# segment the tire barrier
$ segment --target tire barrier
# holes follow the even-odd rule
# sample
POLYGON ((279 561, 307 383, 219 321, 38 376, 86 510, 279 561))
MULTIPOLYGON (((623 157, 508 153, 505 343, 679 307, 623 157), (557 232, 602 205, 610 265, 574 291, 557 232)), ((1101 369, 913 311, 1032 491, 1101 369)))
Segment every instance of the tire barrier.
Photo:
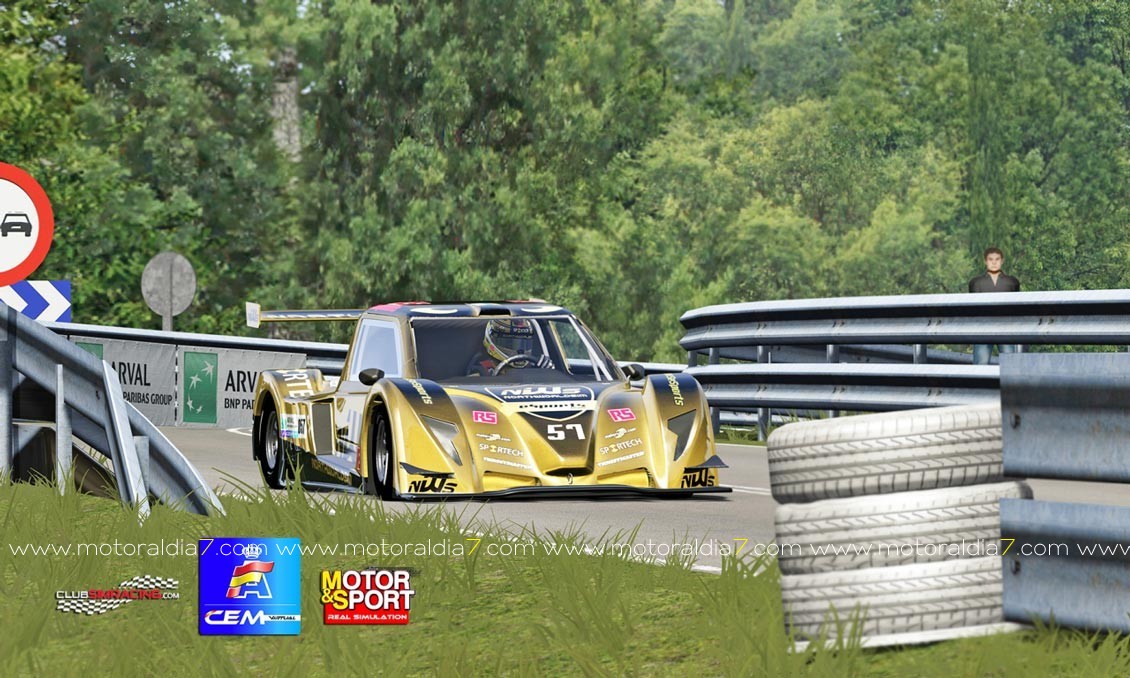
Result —
POLYGON ((771 492, 781 503, 775 518, 786 626, 794 638, 802 642, 833 640, 853 622, 866 645, 925 642, 1022 627, 1005 624, 1002 605, 1001 500, 1031 500, 1032 492, 1024 482, 1002 481, 1000 406, 977 405, 858 416, 790 424, 775 431, 768 442, 771 492))
POLYGON ((777 429, 768 437, 767 451, 773 496, 780 502, 800 502, 996 482, 1002 479, 1001 411, 999 405, 988 404, 866 415, 797 423, 777 429))
POLYGON ((989 484, 827 500, 806 504, 786 504, 777 509, 775 523, 778 542, 802 548, 781 551, 778 564, 784 574, 805 574, 931 562, 984 555, 989 545, 997 552, 1000 538, 1000 500, 1005 499, 1030 499, 1033 494, 1026 484, 1019 482, 989 484))

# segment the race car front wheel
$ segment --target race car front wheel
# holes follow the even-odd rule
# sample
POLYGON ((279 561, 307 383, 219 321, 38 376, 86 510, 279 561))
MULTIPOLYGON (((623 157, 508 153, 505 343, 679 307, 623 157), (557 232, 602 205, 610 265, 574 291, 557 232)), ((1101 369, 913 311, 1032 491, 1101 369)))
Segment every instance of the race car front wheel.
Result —
POLYGON ((379 496, 383 499, 394 499, 397 495, 395 486, 394 457, 392 446, 391 426, 387 413, 381 412, 374 417, 370 448, 369 471, 366 481, 366 493, 379 496))
POLYGON ((258 458, 264 479, 268 486, 273 489, 283 489, 283 468, 285 468, 283 443, 280 433, 277 413, 272 403, 264 409, 262 416, 261 440, 258 458))

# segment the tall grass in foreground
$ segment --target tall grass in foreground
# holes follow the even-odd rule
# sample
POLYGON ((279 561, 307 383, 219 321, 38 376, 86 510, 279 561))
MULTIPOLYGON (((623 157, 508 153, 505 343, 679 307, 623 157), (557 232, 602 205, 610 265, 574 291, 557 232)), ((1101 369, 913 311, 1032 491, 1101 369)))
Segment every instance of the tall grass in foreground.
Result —
MULTIPOLYGON (((551 554, 546 543, 581 544, 580 531, 509 535, 488 527, 469 531, 452 512, 435 505, 417 505, 404 512, 389 512, 368 497, 247 490, 245 499, 225 498, 226 517, 201 518, 157 507, 144 526, 116 503, 72 494, 60 497, 48 486, 0 485, 3 544, 0 548, 0 657, 3 674, 72 675, 108 674, 227 675, 605 675, 849 676, 854 675, 1048 675, 1130 675, 1130 641, 1054 629, 898 651, 863 652, 847 632, 834 648, 793 653, 782 623, 776 567, 767 561, 728 559, 720 575, 691 571, 686 560, 654 565, 626 560, 608 549, 600 556, 551 554), (197 632, 197 562, 192 556, 14 556, 11 547, 30 544, 191 542, 206 536, 298 537, 305 546, 353 543, 440 543, 463 546, 463 555, 375 557, 314 554, 303 557, 303 631, 298 637, 200 637, 197 632), (405 627, 322 626, 318 584, 320 569, 375 566, 413 567, 412 623, 405 627), (90 617, 55 612, 54 591, 112 586, 140 573, 180 579, 180 601, 137 601, 103 615, 90 617), (490 556, 485 547, 512 539, 535 546, 519 556, 490 556), (483 539, 472 555, 470 538, 483 539)), ((609 540, 630 539, 630 535, 606 535, 609 540)))

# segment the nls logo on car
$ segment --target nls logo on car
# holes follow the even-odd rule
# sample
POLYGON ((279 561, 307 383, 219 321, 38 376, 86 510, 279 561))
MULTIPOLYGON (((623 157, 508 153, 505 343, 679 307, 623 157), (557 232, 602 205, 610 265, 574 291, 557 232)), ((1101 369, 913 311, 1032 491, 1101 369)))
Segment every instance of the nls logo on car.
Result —
POLYGON ((199 630, 202 635, 297 635, 300 630, 300 552, 298 539, 261 538, 204 538, 199 541, 199 630))

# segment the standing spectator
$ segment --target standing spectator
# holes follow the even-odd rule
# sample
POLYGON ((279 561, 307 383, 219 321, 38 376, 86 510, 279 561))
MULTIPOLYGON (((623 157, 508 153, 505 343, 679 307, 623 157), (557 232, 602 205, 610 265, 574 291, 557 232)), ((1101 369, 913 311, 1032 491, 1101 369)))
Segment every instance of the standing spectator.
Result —
MULTIPOLYGON (((1020 292, 1020 284, 1017 278, 1008 275, 1002 272, 1003 254, 999 248, 989 246, 984 253, 986 272, 973 278, 969 283, 969 293, 1020 292)), ((989 364, 993 345, 989 344, 973 344, 973 364, 989 364)), ((999 344, 998 353, 1013 353, 1019 350, 1018 345, 1006 344, 999 344)))

